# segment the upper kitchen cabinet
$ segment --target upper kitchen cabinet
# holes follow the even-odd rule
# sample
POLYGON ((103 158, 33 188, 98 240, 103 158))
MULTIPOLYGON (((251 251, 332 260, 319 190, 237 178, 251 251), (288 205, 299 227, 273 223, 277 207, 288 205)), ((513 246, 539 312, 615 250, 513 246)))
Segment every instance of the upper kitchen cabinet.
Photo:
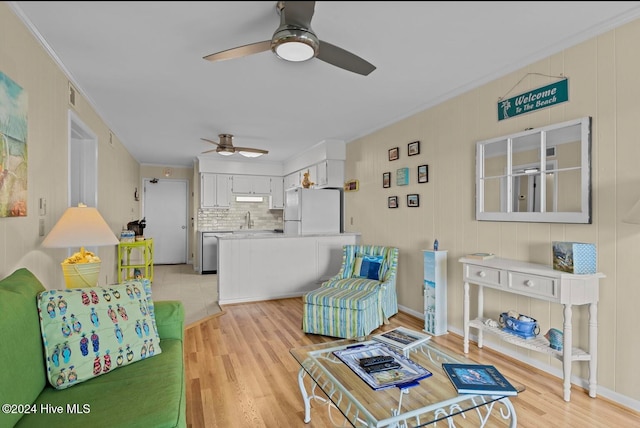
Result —
POLYGON ((338 160, 326 160, 315 165, 316 174, 314 182, 315 182, 315 187, 320 188, 325 187, 338 188, 342 188, 344 184, 344 161, 338 160))
POLYGON ((284 188, 289 189, 298 187, 302 187, 302 181, 304 177, 304 173, 309 172, 310 180, 314 183, 313 188, 342 188, 344 183, 344 161, 340 160, 325 160, 290 174, 284 177, 284 188))
POLYGON ((202 173, 201 176, 201 208, 216 208, 221 209, 230 207, 230 198, 231 176, 226 174, 202 173))
POLYGON ((232 178, 232 193, 237 194, 258 194, 267 195, 271 194, 271 178, 267 176, 239 175, 234 175, 232 178))
POLYGON ((284 179, 281 177, 270 177, 271 186, 271 190, 269 204, 269 209, 284 209, 284 179))
POLYGON ((300 171, 296 171, 284 177, 284 187, 285 189, 289 189, 299 187, 301 187, 301 175, 300 171))

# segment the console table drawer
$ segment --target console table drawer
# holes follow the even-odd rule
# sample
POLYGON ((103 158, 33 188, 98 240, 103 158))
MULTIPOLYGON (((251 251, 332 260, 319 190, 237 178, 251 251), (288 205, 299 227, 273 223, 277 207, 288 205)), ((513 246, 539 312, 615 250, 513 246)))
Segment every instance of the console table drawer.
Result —
POLYGON ((500 269, 495 269, 482 266, 471 265, 465 264, 465 279, 471 282, 499 286, 501 285, 500 276, 502 272, 500 269))
POLYGON ((508 287, 515 292, 521 292, 538 296, 554 299, 558 297, 556 280, 553 278, 513 272, 509 272, 508 277, 508 287))

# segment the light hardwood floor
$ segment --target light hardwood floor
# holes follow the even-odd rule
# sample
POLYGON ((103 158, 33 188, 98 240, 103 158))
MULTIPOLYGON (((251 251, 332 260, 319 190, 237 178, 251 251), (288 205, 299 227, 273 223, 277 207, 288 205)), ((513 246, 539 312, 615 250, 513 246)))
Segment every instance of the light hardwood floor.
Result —
MULTIPOLYGON (((335 340, 327 337, 303 334, 301 330, 302 305, 299 298, 293 298, 224 306, 222 315, 208 318, 186 327, 184 348, 186 367, 187 424, 190 428, 265 427, 335 427, 328 416, 326 407, 312 403, 311 422, 305 425, 303 406, 297 380, 299 366, 288 351, 294 347, 335 340)), ((573 385, 570 403, 565 402, 562 397, 562 380, 486 348, 480 349, 471 345, 468 357, 480 363, 493 364, 513 380, 526 386, 526 390, 512 400, 517 413, 519 427, 591 427, 599 428, 640 426, 640 413, 622 407, 604 398, 590 398, 585 390, 573 385)), ((400 325, 418 330, 424 328, 422 320, 402 312, 391 318, 390 323, 374 333, 393 328, 400 325)), ((462 338, 453 333, 431 339, 462 355, 462 338)), ((467 419, 456 418, 457 427, 477 426, 478 420, 469 411, 467 419)), ((504 426, 504 421, 492 417, 486 427, 504 426)), ((334 419, 339 425, 340 417, 334 413, 334 419)), ((436 426, 447 426, 442 422, 436 426)))

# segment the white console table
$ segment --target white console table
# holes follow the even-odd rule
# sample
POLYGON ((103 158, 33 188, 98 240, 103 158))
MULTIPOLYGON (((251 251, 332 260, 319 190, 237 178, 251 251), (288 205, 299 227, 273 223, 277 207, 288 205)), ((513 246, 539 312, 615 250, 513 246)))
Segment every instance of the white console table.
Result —
POLYGON ((563 362, 563 377, 564 401, 570 401, 571 377, 572 361, 589 362, 589 397, 596 397, 597 347, 597 305, 599 294, 599 279, 606 277, 601 273, 582 275, 570 274, 555 270, 550 266, 498 258, 479 260, 462 257, 458 260, 463 264, 464 298, 463 316, 464 320, 464 353, 469 353, 469 327, 478 329, 478 347, 483 348, 483 331, 499 336, 503 340, 533 350, 550 354, 563 362), (486 319, 483 315, 483 291, 485 287, 564 305, 563 342, 563 350, 559 351, 551 348, 547 339, 540 337, 524 339, 495 327, 491 327, 485 324, 486 319), (589 304, 589 349, 586 351, 572 346, 572 305, 584 305, 589 304), (478 317, 470 321, 470 307, 469 286, 470 282, 478 286, 478 317))

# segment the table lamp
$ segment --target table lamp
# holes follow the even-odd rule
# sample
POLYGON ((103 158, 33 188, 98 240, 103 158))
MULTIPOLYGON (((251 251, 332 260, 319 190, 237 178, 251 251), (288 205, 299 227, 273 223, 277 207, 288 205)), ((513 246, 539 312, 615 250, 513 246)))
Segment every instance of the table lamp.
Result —
POLYGON ((65 248, 80 247, 80 251, 67 259, 61 264, 67 288, 96 287, 98 280, 101 263, 100 259, 92 253, 85 250, 85 247, 116 245, 119 241, 96 208, 87 206, 79 203, 78 207, 68 207, 64 213, 43 241, 41 246, 51 248, 65 248))

